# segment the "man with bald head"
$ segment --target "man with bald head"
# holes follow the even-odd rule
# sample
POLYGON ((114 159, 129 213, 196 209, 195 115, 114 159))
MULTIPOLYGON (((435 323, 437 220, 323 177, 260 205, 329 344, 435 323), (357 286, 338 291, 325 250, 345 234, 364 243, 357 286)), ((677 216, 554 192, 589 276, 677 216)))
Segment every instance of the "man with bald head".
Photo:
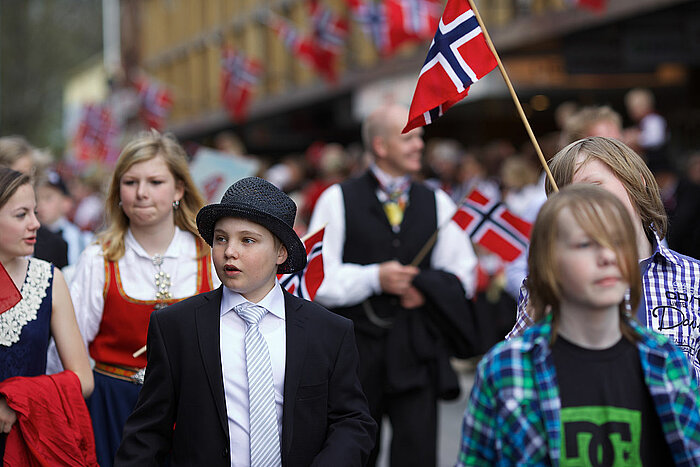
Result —
MULTIPOLYGON (((446 192, 432 190, 412 178, 420 171, 424 146, 421 127, 401 135, 409 110, 399 105, 384 105, 368 116, 362 127, 363 142, 373 161, 367 171, 359 176, 328 188, 318 200, 310 224, 310 232, 326 224, 323 248, 325 279, 317 293, 315 300, 337 313, 353 320, 360 357, 360 379, 369 402, 371 415, 380 425, 384 415, 388 416, 392 429, 390 462, 392 466, 430 466, 436 463, 437 400, 457 397, 459 390, 457 379, 449 364, 449 354, 464 352, 464 340, 453 332, 460 326, 445 323, 466 322, 463 315, 469 312, 468 300, 474 292, 476 259, 471 244, 457 225, 449 221, 456 208, 446 192), (442 226, 433 247, 416 266, 411 264, 438 226, 442 226)), ((382 442, 378 439, 368 465, 374 465, 382 442)))

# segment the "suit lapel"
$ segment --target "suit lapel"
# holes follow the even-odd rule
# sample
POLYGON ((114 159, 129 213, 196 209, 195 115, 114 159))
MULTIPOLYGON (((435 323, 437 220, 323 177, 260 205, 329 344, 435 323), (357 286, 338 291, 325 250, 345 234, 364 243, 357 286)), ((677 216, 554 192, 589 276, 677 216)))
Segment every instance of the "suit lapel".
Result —
POLYGON ((228 425, 222 374, 221 367, 220 344, 220 310, 222 295, 222 285, 219 288, 206 295, 209 300, 195 310, 195 319, 200 350, 204 367, 216 406, 220 422, 224 432, 228 434, 228 425))
POLYGON ((303 308, 304 301, 284 291, 285 303, 286 345, 286 357, 284 391, 282 437, 282 455, 286 455, 290 449, 293 431, 293 419, 297 389, 300 381, 303 364, 305 358, 307 342, 306 327, 306 315, 303 308))

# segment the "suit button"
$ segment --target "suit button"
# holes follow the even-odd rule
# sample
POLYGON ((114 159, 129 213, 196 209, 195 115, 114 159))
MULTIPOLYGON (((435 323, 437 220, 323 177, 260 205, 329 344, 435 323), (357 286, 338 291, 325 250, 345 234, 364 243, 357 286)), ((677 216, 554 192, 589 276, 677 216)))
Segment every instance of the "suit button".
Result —
POLYGON ((400 247, 401 245, 401 241, 398 239, 394 239, 392 242, 392 246, 396 248, 400 247))
POLYGON ((230 449, 226 448, 222 451, 222 457, 228 457, 229 455, 229 450, 230 449))

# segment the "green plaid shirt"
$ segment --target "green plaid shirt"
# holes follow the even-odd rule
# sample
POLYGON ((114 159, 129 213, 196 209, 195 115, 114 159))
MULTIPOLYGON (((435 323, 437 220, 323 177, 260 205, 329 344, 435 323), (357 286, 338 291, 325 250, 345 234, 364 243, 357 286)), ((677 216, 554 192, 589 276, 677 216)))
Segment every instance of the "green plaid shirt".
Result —
MULTIPOLYGON (((551 317, 549 316, 526 330, 522 336, 497 344, 480 362, 463 421, 462 441, 457 466, 559 465, 560 455, 560 411, 561 405, 553 361, 549 344, 551 333, 551 317)), ((667 441, 677 466, 700 466, 700 396, 695 373, 690 371, 687 358, 667 338, 642 327, 634 321, 629 323, 642 338, 637 342, 645 381, 651 395, 667 441)))

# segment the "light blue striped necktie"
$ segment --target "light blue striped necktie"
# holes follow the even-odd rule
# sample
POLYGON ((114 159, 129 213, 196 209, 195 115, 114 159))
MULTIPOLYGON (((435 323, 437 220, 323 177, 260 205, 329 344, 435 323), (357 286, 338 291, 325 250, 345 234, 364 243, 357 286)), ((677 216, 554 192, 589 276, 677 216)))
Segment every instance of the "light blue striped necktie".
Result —
POLYGON ((266 342, 258 326, 260 321, 268 311, 263 307, 249 302, 245 302, 236 306, 233 310, 246 322, 245 342, 246 362, 249 390, 250 444, 250 453, 251 467, 272 467, 281 465, 280 437, 278 427, 271 360, 266 342))

